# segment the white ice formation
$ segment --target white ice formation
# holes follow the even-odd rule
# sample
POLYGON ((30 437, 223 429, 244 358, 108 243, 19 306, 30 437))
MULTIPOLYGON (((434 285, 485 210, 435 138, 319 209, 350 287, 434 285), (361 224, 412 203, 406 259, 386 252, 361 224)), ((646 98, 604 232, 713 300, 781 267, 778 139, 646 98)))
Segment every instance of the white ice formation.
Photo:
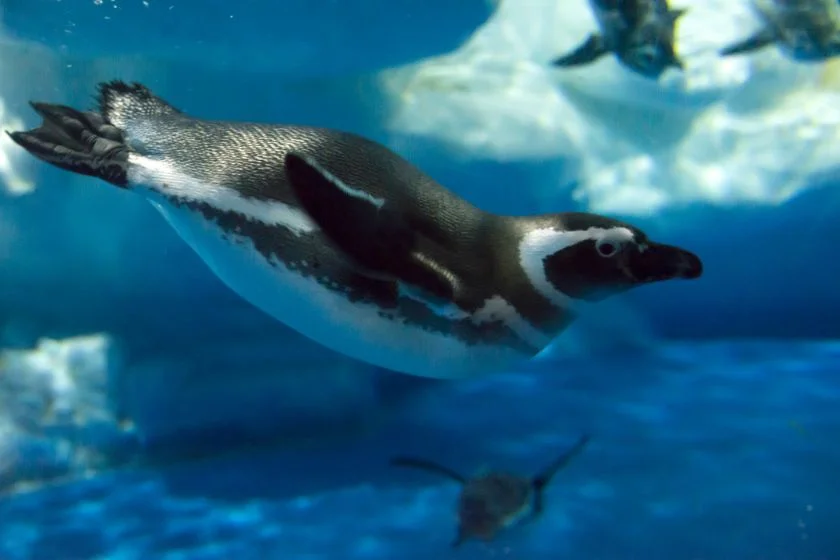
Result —
POLYGON ((791 61, 773 47, 747 56, 720 58, 718 49, 754 31, 758 22, 747 0, 671 0, 671 7, 689 9, 677 24, 677 51, 686 64, 685 72, 669 70, 658 83, 635 75, 608 56, 589 66, 563 70, 550 67, 549 60, 573 48, 598 28, 586 0, 502 0, 495 15, 456 52, 382 73, 382 84, 390 91, 395 107, 389 125, 395 133, 425 136, 447 143, 467 156, 508 160, 566 160, 576 170, 573 184, 567 176, 547 177, 541 193, 548 201, 558 189, 575 188, 574 196, 593 211, 650 216, 670 207, 695 203, 718 205, 781 203, 836 171, 840 160, 840 94, 834 77, 838 63, 804 64, 791 61))
POLYGON ((0 354, 0 492, 23 485, 63 476, 78 475, 107 466, 130 453, 135 445, 130 426, 124 426, 114 415, 110 400, 110 383, 119 364, 119 355, 108 337, 95 335, 61 340, 42 339, 37 348, 26 350, 7 350, 0 354))

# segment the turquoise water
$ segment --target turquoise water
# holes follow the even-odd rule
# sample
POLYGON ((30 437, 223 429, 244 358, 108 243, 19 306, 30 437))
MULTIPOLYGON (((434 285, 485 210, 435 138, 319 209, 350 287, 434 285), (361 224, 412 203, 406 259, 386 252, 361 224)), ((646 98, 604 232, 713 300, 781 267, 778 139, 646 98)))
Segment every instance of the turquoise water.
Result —
POLYGON ((539 361, 486 378, 455 382, 407 377, 346 360, 288 330, 229 291, 145 201, 99 182, 59 171, 0 145, 0 560, 162 558, 406 559, 452 558, 833 560, 839 558, 838 519, 840 314, 836 132, 840 126, 831 65, 796 65, 774 51, 724 65, 700 51, 707 29, 738 36, 747 10, 694 2, 682 38, 691 79, 667 78, 657 85, 637 80, 608 60, 556 84, 544 77, 543 63, 590 30, 584 1, 562 14, 550 0, 424 2, 324 1, 317 10, 300 1, 241 3, 9 0, 0 3, 0 97, 4 130, 36 126, 29 99, 86 106, 97 82, 117 78, 142 81, 189 113, 209 118, 310 124, 352 130, 390 146, 441 182, 488 210, 518 214, 580 209, 624 218, 656 237, 692 249, 704 259, 702 280, 648 286, 598 306, 539 361), (550 484, 546 512, 537 522, 452 552, 458 486, 426 474, 388 468, 391 455, 411 452, 471 474, 489 466, 533 474, 583 434, 592 434, 591 444, 550 484), (498 35, 488 23, 501 14, 511 23, 498 35), (484 55, 462 62, 465 41, 484 55), (505 43, 524 20, 531 32, 505 43))

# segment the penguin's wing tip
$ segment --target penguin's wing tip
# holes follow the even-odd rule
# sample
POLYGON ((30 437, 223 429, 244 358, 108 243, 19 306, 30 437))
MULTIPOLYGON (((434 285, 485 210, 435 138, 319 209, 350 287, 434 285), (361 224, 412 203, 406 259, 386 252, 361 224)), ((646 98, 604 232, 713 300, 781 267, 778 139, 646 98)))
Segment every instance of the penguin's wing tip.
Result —
MULTIPOLYGON (((382 247, 387 246, 392 253, 400 250, 399 238, 390 230, 399 230, 401 224, 396 224, 389 212, 382 212, 385 200, 348 184, 328 170, 312 156, 303 153, 289 152, 284 157, 285 172, 291 189, 303 209, 329 238, 343 251, 363 266, 379 272, 387 268, 383 258, 393 256, 380 254, 382 247)), ((410 245, 409 240, 404 244, 406 251, 410 245)), ((407 232, 402 230, 403 238, 407 232)))
POLYGON ((456 471, 436 462, 416 457, 408 456, 396 456, 391 458, 390 465, 395 466, 413 468, 437 474, 453 480, 462 484, 466 484, 467 480, 464 476, 456 471))
POLYGON ((770 45, 776 41, 776 34, 770 27, 764 27, 745 39, 738 41, 719 50, 719 55, 724 57, 751 53, 762 49, 770 45))
POLYGON ((349 209, 357 213, 366 212, 375 209, 381 209, 386 201, 382 198, 376 197, 361 189, 348 185, 328 171, 311 156, 294 152, 288 152, 285 157, 285 165, 288 177, 298 196, 302 194, 312 203, 312 198, 329 198, 331 202, 341 202, 340 198, 347 202, 362 203, 362 206, 356 205, 349 209), (303 192, 304 189, 316 192, 303 192), (370 208, 364 209, 365 205, 370 208))
POLYGON ((584 433, 578 438, 576 442, 551 464, 533 478, 532 482, 537 491, 541 492, 544 487, 548 485, 556 473, 566 467, 571 460, 581 453, 588 444, 591 438, 590 434, 584 433))
POLYGON ((594 33, 589 35, 585 41, 571 51, 566 54, 556 58, 551 63, 552 66, 562 68, 568 68, 590 64, 606 54, 608 50, 601 35, 594 33))

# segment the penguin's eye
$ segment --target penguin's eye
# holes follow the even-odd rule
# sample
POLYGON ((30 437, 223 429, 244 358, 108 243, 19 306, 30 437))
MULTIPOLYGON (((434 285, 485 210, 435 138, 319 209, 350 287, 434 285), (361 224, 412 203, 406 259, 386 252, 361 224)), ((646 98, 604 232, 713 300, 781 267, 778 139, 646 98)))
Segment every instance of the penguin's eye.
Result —
POLYGON ((612 257, 618 252, 619 248, 619 244, 612 240, 598 240, 596 243, 596 249, 599 254, 603 257, 608 258, 612 257))

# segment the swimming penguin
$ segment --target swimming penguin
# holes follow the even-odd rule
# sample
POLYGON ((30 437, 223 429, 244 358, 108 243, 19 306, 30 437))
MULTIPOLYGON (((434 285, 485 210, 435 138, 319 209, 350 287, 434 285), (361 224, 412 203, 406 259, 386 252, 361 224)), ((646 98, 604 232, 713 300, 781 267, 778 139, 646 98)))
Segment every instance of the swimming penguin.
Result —
POLYGON ((802 62, 819 62, 840 55, 840 2, 836 0, 766 0, 750 3, 762 22, 761 28, 752 35, 721 50, 721 56, 728 56, 754 52, 774 44, 791 59, 802 62))
POLYGON ((675 22, 685 13, 687 9, 670 9, 666 0, 588 0, 599 25, 600 33, 592 33, 581 45, 571 52, 554 60, 551 65, 559 67, 571 67, 589 64, 609 53, 614 53, 620 62, 642 76, 656 80, 670 67, 682 69, 684 65, 675 52, 675 22))
POLYGON ((57 167, 97 178, 145 196, 224 283, 253 305, 306 336, 338 352, 387 369, 425 377, 456 378, 500 370, 537 355, 574 319, 574 305, 661 280, 698 278, 703 271, 699 257, 683 249, 654 242, 632 225, 592 214, 573 213, 515 217, 487 213, 458 197, 386 147, 354 134, 320 128, 201 120, 187 116, 140 85, 114 81, 99 86, 98 109, 84 112, 62 105, 31 103, 44 122, 33 130, 10 133, 13 140, 33 155, 57 167))
POLYGON ((468 478, 438 463, 419 458, 402 456, 391 459, 392 465, 419 469, 439 474, 458 482, 462 487, 458 505, 458 530, 452 546, 457 547, 469 539, 492 540, 502 530, 537 518, 544 511, 544 491, 556 473, 563 468, 584 449, 590 438, 584 434, 576 444, 537 475, 531 477, 500 471, 487 471, 468 478))

